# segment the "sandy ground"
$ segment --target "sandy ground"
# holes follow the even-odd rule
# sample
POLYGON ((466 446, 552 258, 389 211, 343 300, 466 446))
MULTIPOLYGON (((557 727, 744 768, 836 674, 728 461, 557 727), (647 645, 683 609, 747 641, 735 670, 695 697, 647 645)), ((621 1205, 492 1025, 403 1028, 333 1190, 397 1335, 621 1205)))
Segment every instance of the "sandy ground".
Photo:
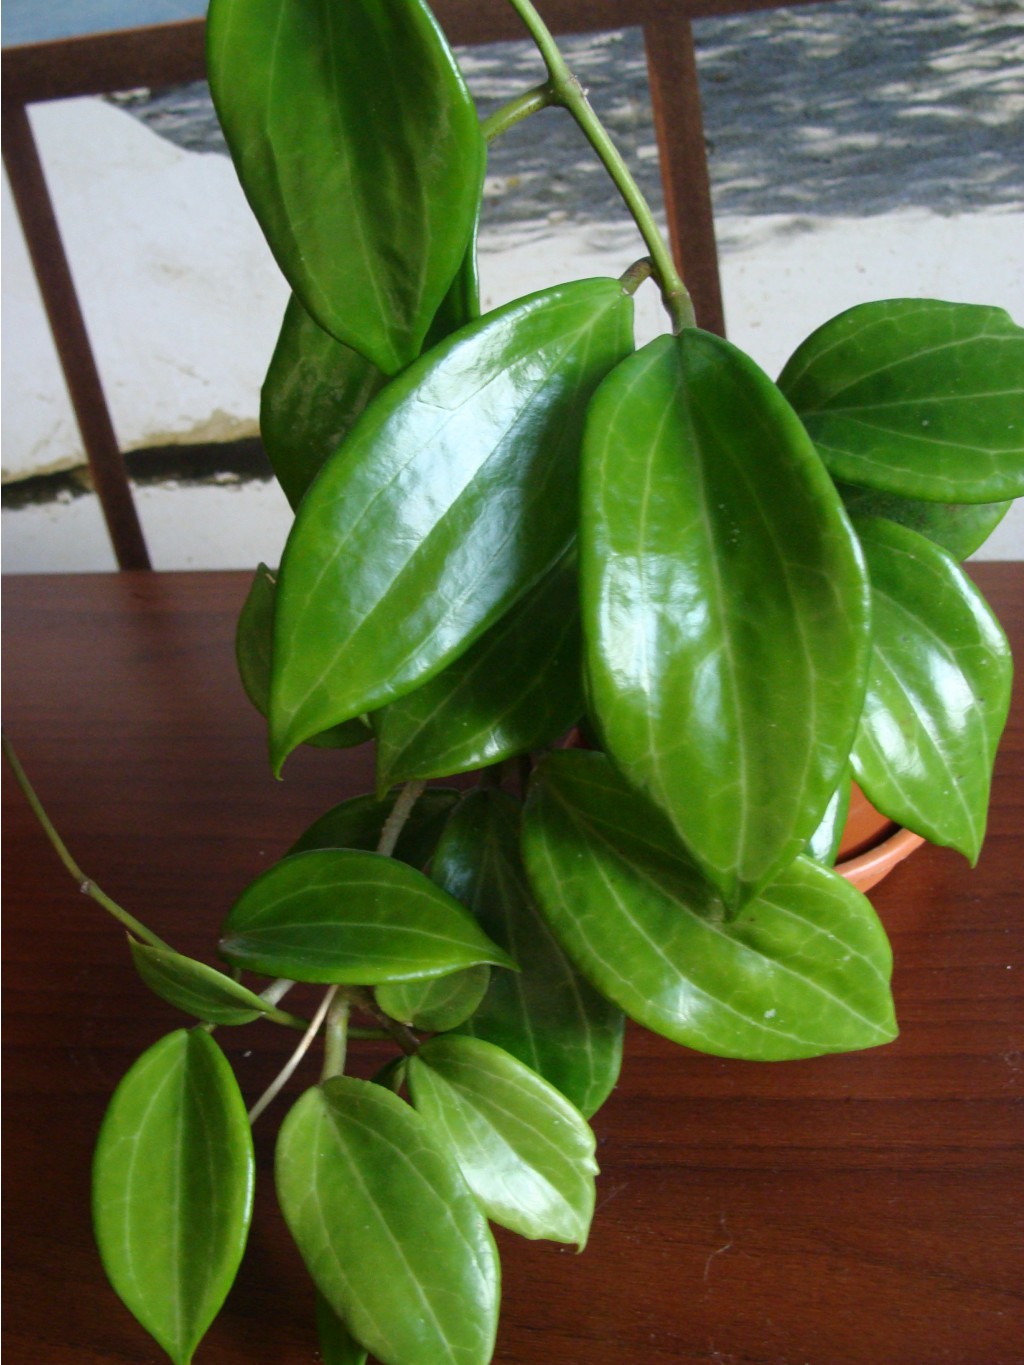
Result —
MULTIPOLYGON (((868 298, 909 294, 998 303, 1024 322, 1024 159, 1019 156, 1024 115, 1024 11, 1016 0, 915 0, 897 5, 845 0, 840 4, 711 21, 697 25, 729 335, 774 375, 798 340, 833 313, 868 298)), ((120 439, 126 448, 239 438, 254 433, 258 389, 287 295, 223 157, 202 87, 155 100, 142 93, 116 105, 94 100, 38 109, 34 120, 120 439)), ((493 150, 480 258, 485 307, 561 279, 621 272, 641 249, 568 120, 551 110, 493 150)), ((82 453, 4 185, 4 477, 16 479, 79 465, 82 453)), ((271 484, 222 482, 197 486, 147 485, 137 494, 145 528, 159 567, 245 566, 276 558, 290 519, 284 501, 271 484)), ((569 57, 654 200, 660 198, 642 49, 637 32, 574 39, 569 57)), ((3 513, 5 570, 112 567, 94 498, 63 493, 56 501, 3 513)), ((470 81, 485 110, 538 78, 537 59, 526 43, 464 54, 470 81)), ((1021 506, 987 547, 996 557, 1024 557, 1024 513, 1021 506)), ((640 340, 664 329, 656 296, 648 285, 638 298, 640 340)))

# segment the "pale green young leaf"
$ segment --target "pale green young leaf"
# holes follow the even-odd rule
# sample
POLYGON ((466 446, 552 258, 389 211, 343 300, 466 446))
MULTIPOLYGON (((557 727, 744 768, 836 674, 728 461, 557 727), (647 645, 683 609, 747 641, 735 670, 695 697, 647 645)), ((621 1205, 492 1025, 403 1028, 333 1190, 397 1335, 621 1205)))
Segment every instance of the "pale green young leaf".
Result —
POLYGON ((884 932, 868 900, 835 872, 801 856, 731 920, 662 815, 635 796, 602 754, 566 750, 547 757, 536 773, 524 824, 524 852, 531 883, 544 912, 569 953, 592 982, 639 1023, 675 1041, 711 1054, 759 1060, 780 1060, 871 1047, 897 1035, 890 990, 891 952, 884 932))
POLYGON ((242 1098, 224 1054, 207 1032, 178 1030, 159 1041, 136 1062, 115 1091, 102 1125, 93 1165, 93 1222, 106 1274, 123 1302, 177 1365, 186 1365, 219 1310, 234 1279, 244 1250, 252 1208, 254 1161, 250 1128, 242 1098))
POLYGON ((594 1208, 596 1165, 594 1135, 580 1112, 555 1088, 508 1053, 480 1039, 450 1035, 428 1041, 408 1063, 408 1077, 414 1107, 452 1151, 465 1179, 490 1219, 524 1236, 585 1245, 594 1208))
POLYGON ((266 975, 305 981, 359 985, 428 978, 484 962, 515 967, 508 955, 485 935, 470 912, 421 873, 396 860, 356 849, 323 849, 293 855, 272 866, 245 890, 225 919, 219 952, 234 965, 266 975))
POLYGON ((984 599, 950 555, 914 531, 877 519, 856 523, 871 573, 874 599, 874 648, 865 709, 852 755, 854 776, 872 804, 892 819, 936 843, 954 847, 976 862, 984 836, 993 761, 1010 703, 1012 661, 1007 640, 984 599))
POLYGON ((305 1092, 284 1121, 277 1144, 276 1181, 282 1212, 317 1288, 357 1340, 386 1365, 488 1365, 493 1354, 501 1276, 497 1253, 485 1219, 448 1153, 421 1117, 410 1106, 380 1085, 340 1076, 305 1092))
POLYGON ((500 1046, 558 1088, 588 1118, 605 1102, 620 1073, 623 1042, 623 1014, 580 975, 538 910, 528 886, 520 855, 521 806, 510 796, 494 789, 479 789, 467 795, 449 820, 431 870, 438 883, 474 912, 485 931, 514 957, 521 969, 518 973, 493 971, 487 995, 461 1031, 500 1046))
POLYGON ((153 947, 129 938, 129 945, 135 967, 143 981, 160 998, 200 1020, 220 1025, 242 1025, 261 1017, 266 1011, 266 1005, 257 994, 216 969, 167 949, 153 947))
POLYGON ((490 979, 490 967, 484 963, 452 974, 423 981, 392 983, 376 987, 375 998, 380 1008, 391 1017, 412 1027, 431 1032, 443 1032, 453 1029, 466 1022, 479 1006, 487 991, 490 979))

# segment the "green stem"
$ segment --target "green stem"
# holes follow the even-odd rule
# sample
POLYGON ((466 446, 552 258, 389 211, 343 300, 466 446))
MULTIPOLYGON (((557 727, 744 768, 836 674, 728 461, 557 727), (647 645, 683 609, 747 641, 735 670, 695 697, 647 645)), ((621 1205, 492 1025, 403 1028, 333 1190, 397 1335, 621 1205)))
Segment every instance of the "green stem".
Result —
POLYGON ((72 856, 49 818, 24 770, 10 741, 3 734, 2 739, 3 752, 30 807, 52 846, 65 867, 78 884, 81 892, 91 898, 115 918, 137 938, 155 948, 174 951, 170 946, 114 901, 84 873, 72 856))
POLYGON ((482 135, 488 144, 524 119, 557 102, 555 93, 549 82, 544 82, 512 100, 482 121, 481 126, 482 135))
POLYGON ((696 325, 692 301, 647 202, 624 160, 591 106, 582 87, 567 65, 552 35, 530 0, 509 0, 535 42, 548 70, 552 101, 567 109, 574 118, 602 162, 624 201, 648 249, 661 290, 664 303, 677 333, 686 327, 696 325))
POLYGON ((348 991, 348 998, 356 1008, 377 1020, 390 1037, 398 1044, 406 1055, 414 1055, 419 1049, 420 1041, 408 1027, 398 1021, 393 1020, 380 1009, 369 990, 361 988, 353 988, 348 991))
POLYGON ((324 1056, 321 1078, 322 1081, 344 1074, 346 1058, 350 1004, 346 995, 341 994, 333 1002, 328 1012, 326 1022, 324 1056))
POLYGON ((418 780, 406 783, 396 800, 383 828, 377 847, 376 852, 384 856, 391 856, 401 833, 412 812, 413 808, 425 789, 427 782, 418 780))

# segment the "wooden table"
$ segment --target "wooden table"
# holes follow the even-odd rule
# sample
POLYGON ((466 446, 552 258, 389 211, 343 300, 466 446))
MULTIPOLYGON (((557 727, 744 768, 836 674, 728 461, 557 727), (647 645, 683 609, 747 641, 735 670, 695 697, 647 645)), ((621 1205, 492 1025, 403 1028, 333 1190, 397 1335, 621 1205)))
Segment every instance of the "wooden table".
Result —
MULTIPOLYGON (((1019 688, 997 769, 988 840, 977 871, 949 851, 923 849, 872 896, 894 940, 900 1040, 865 1054, 765 1066, 701 1057, 636 1030, 630 1034, 622 1084, 595 1121, 600 1143, 599 1211, 586 1255, 501 1236, 506 1286, 497 1360, 504 1365, 690 1365, 1010 1365, 1024 1361, 1021 1237, 1024 926, 1020 832, 1024 801, 1024 701, 1019 688)), ((223 574, 21 578, 6 582, 6 726, 52 815, 88 875, 185 952, 210 957, 220 918, 239 890, 328 805, 370 786, 370 755, 305 752, 290 760, 281 785, 268 776, 261 723, 242 696, 232 671, 232 628, 248 578, 223 574)), ((132 972, 120 930, 66 877, 5 771, 6 893, 6 1332, 12 1365, 156 1361, 159 1355, 105 1285, 89 1231, 89 1166, 97 1125, 113 1087, 139 1051, 184 1019, 148 995, 132 972)), ((249 1253, 238 1284, 198 1356, 199 1365, 290 1365, 315 1360, 310 1289, 275 1208, 270 1181, 274 1112, 257 1124, 261 1184, 249 1253)), ((281 1030, 259 1026, 226 1034, 247 1095, 259 1094, 293 1043, 281 1030)), ((982 565, 976 571, 1024 661, 1024 565, 982 565)), ((354 1069, 367 1073, 374 1044, 363 1045, 354 1069)))

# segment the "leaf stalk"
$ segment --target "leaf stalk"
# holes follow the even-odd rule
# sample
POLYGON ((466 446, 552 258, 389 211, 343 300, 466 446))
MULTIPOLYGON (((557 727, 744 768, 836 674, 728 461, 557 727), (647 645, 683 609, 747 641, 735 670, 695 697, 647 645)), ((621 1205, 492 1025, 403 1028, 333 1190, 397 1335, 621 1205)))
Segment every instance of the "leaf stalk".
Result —
POLYGON ((607 171, 631 215, 648 249, 666 308, 676 334, 685 328, 695 326, 695 314, 690 296, 647 201, 623 158, 590 104, 584 89, 565 61, 552 34, 530 0, 509 0, 533 39, 547 67, 553 102, 565 108, 574 118, 607 171))

